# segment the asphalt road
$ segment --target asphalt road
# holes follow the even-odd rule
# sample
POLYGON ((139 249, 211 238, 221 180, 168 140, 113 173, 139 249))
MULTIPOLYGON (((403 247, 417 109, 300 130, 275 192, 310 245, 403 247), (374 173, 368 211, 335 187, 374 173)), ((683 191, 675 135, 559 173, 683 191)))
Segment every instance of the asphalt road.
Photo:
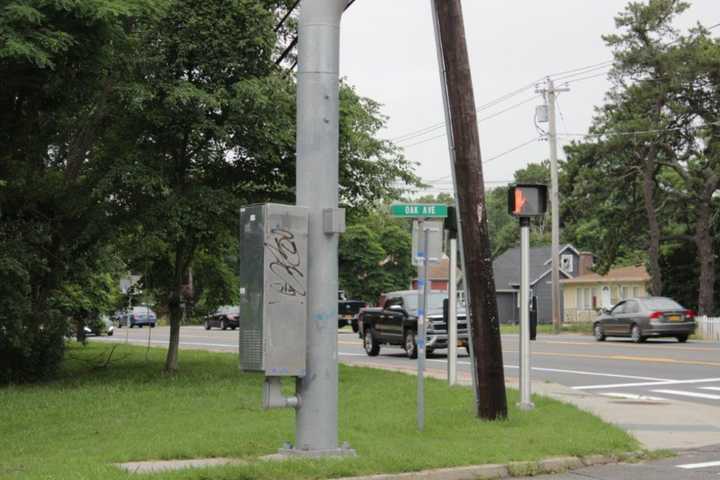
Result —
POLYGON ((516 480, 581 480, 585 479, 604 480, 717 480, 720 476, 720 445, 679 452, 676 457, 647 463, 623 464, 614 464, 585 468, 563 474, 520 478, 516 480))
MULTIPOLYGON (((597 343, 592 337, 577 335, 539 335, 538 340, 532 343, 532 380, 554 382, 582 391, 619 398, 659 402, 677 400, 720 406, 720 344, 692 340, 683 345, 674 340, 649 340, 643 345, 620 339, 597 343)), ((345 363, 380 364, 410 371, 415 370, 416 362, 405 357, 404 351, 397 347, 382 347, 379 357, 367 357, 358 336, 350 331, 341 330, 338 334, 338 358, 345 363)), ((206 332, 202 327, 188 326, 181 329, 181 347, 223 351, 238 351, 238 331, 214 329, 206 332)), ((133 343, 146 343, 151 332, 151 345, 158 346, 167 344, 169 332, 167 326, 153 329, 118 329, 113 337, 100 337, 100 341, 124 341, 126 337, 133 343)), ((515 378, 518 374, 518 336, 513 334, 503 335, 503 349, 506 378, 515 378)), ((427 368, 445 372, 447 368, 446 352, 442 350, 427 359, 427 368)), ((469 359, 464 349, 459 349, 458 370, 460 375, 469 375, 469 359)))

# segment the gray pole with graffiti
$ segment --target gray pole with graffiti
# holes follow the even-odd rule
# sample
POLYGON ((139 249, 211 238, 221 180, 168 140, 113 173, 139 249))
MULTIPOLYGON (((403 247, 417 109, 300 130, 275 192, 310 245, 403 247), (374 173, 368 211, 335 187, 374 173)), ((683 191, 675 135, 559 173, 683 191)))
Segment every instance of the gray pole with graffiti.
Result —
POLYGON ((341 16, 347 0, 302 0, 300 7, 297 84, 297 206, 308 207, 309 213, 307 289, 307 371, 305 377, 297 379, 297 390, 300 401, 296 419, 296 450, 324 454, 338 454, 343 450, 338 447, 338 380, 337 347, 338 240, 344 228, 344 211, 338 209, 339 155, 339 40, 341 16))

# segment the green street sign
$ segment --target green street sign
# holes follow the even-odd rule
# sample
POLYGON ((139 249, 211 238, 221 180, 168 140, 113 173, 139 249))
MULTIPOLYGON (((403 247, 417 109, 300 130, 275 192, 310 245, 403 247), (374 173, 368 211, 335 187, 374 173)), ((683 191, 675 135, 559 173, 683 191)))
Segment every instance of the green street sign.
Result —
POLYGON ((447 205, 441 204, 394 204, 390 206, 390 214, 395 217, 416 218, 443 218, 447 217, 448 211, 447 205))

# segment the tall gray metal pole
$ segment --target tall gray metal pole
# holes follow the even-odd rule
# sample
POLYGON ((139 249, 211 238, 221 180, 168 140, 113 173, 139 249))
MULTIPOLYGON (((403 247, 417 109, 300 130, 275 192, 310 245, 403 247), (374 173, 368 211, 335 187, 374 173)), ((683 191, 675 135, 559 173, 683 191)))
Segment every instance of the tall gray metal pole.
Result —
POLYGON ((448 382, 451 386, 457 384, 457 316, 456 312, 457 298, 456 278, 457 258, 457 240, 453 238, 449 240, 449 271, 448 296, 448 382))
POLYGON ((460 251, 460 261, 463 275, 462 280, 465 297, 466 318, 468 333, 468 350, 470 354, 471 372, 472 383, 476 406, 479 405, 479 401, 477 385, 477 371, 475 367, 475 354, 472 339, 472 327, 470 319, 470 301, 471 297, 466 277, 467 272, 463 245, 462 222, 460 210, 455 169, 455 146, 452 125, 452 118, 450 114, 449 99, 447 85, 447 76, 440 34, 439 21, 435 4, 436 0, 429 0, 433 17, 433 23, 442 95, 446 130, 446 136, 448 140, 449 156, 453 185, 455 192, 454 196, 457 228, 457 234, 460 251))
POLYGON ((307 372, 305 377, 297 381, 297 391, 301 400, 296 419, 296 450, 334 454, 338 453, 338 393, 337 336, 338 248, 338 234, 341 230, 331 218, 339 218, 341 214, 337 211, 339 171, 339 49, 340 19, 347 0, 302 0, 298 30, 297 115, 297 204, 309 208, 307 291, 307 372))
POLYGON ((519 406, 522 410, 530 410, 535 407, 531 401, 530 376, 530 333, 529 310, 529 289, 530 285, 529 264, 529 226, 530 222, 529 218, 520 218, 521 238, 521 271, 520 304, 520 389, 521 398, 519 406))
POLYGON ((551 197, 551 213, 552 221, 551 244, 552 266, 551 280, 552 302, 552 320, 554 329, 556 333, 560 332, 562 323, 561 316, 559 273, 559 191, 557 157, 556 104, 556 95, 557 91, 551 78, 547 78, 547 86, 545 91, 547 95, 547 100, 549 128, 548 137, 550 149, 551 197))

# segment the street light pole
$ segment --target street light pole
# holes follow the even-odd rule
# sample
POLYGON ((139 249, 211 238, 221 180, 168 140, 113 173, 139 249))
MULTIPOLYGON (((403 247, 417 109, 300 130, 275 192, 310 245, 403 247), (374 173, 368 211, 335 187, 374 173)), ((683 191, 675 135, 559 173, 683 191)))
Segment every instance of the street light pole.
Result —
POLYGON ((307 207, 309 212, 307 290, 307 331, 306 376, 297 380, 297 393, 300 400, 296 418, 296 453, 315 455, 342 455, 344 450, 338 447, 338 389, 337 334, 338 250, 339 235, 344 229, 344 212, 338 208, 339 154, 339 51, 340 20, 347 0, 302 0, 298 30, 297 113, 297 156, 296 179, 297 205, 307 207))

